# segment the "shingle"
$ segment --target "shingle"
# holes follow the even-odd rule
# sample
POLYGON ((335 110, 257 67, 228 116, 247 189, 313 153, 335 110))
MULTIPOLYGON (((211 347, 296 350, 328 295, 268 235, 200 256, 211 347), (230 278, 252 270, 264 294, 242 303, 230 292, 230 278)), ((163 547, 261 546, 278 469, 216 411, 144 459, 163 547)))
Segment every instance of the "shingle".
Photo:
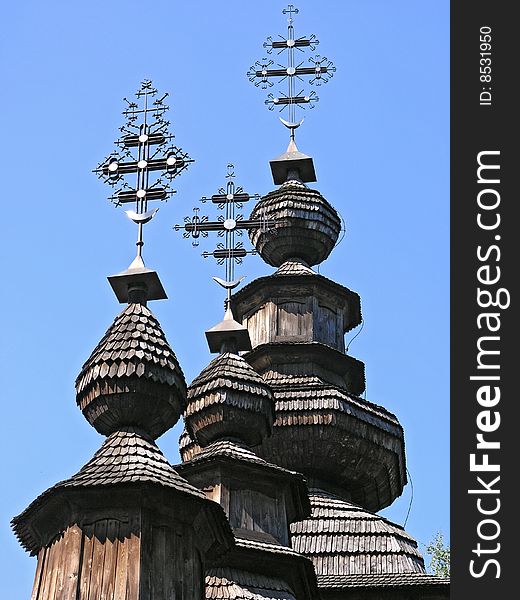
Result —
POLYGON ((261 376, 241 357, 235 354, 229 353, 224 353, 216 357, 193 381, 189 387, 188 399, 192 399, 216 389, 236 389, 248 393, 272 398, 272 392, 261 376))
POLYGON ((403 528, 378 515, 369 512, 361 507, 326 492, 313 490, 310 496, 312 511, 311 517, 303 521, 291 525, 292 547, 313 561, 318 576, 359 576, 365 574, 378 575, 396 572, 400 573, 425 574, 424 562, 417 548, 417 543, 403 528))
POLYGON ((331 589, 365 588, 382 587, 386 588, 397 587, 420 586, 431 586, 448 587, 451 579, 422 573, 409 573, 393 573, 371 574, 339 575, 318 575, 318 585, 320 589, 331 589))
MULTIPOLYGON (((304 479, 301 474, 283 468, 277 465, 268 462, 258 456, 245 446, 228 440, 224 440, 213 443, 202 450, 189 460, 182 464, 194 465, 203 462, 210 461, 218 457, 225 457, 235 461, 255 465, 280 473, 284 473, 297 478, 303 481, 304 479)), ((183 465, 178 465, 181 470, 183 465)))
POLYGON ((184 414, 187 427, 194 439, 203 446, 218 440, 231 437, 239 439, 252 446, 258 445, 265 436, 270 434, 274 417, 274 402, 272 393, 267 383, 241 356, 229 352, 218 355, 194 380, 188 389, 187 407, 184 414))
POLYGON ((260 574, 229 568, 214 568, 206 571, 206 578, 205 599, 210 600, 221 600, 229 598, 231 600, 295 600, 295 596, 289 586, 283 581, 277 578, 260 574))
POLYGON ((58 483, 44 492, 30 504, 28 508, 12 520, 13 530, 24 548, 34 553, 38 548, 31 531, 26 525, 39 508, 56 493, 67 488, 84 488, 118 486, 145 482, 166 487, 205 501, 206 496, 199 490, 191 485, 176 472, 150 437, 129 427, 125 430, 115 432, 109 436, 90 461, 85 464, 79 472, 68 479, 58 483))
POLYGON ((138 377, 152 377, 160 383, 170 383, 175 380, 177 384, 185 387, 184 376, 174 353, 166 340, 159 323, 156 318, 148 308, 139 304, 129 304, 116 318, 83 366, 76 380, 76 389, 78 396, 78 403, 100 379, 136 373, 138 377))

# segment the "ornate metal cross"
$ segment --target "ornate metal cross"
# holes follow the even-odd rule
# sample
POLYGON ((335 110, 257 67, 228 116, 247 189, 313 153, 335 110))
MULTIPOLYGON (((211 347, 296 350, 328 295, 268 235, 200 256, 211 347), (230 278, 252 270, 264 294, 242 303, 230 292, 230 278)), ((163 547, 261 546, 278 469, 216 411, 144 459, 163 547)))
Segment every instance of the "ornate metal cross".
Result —
POLYGON ((122 112, 127 121, 120 129, 122 136, 115 142, 118 149, 110 154, 94 171, 108 184, 118 189, 108 198, 117 206, 124 204, 135 203, 135 210, 126 210, 128 217, 138 225, 137 259, 142 260, 142 249, 143 243, 142 226, 153 218, 158 209, 148 210, 149 201, 165 200, 176 192, 169 185, 192 161, 184 151, 169 142, 175 137, 168 132, 169 121, 165 120, 164 114, 169 108, 164 102, 168 94, 158 97, 158 90, 154 88, 150 80, 144 80, 136 94, 137 101, 124 99, 128 107, 122 112), (132 186, 126 179, 128 175, 136 182, 132 186))
POLYGON ((313 52, 319 43, 315 35, 304 37, 295 38, 293 18, 300 11, 290 3, 281 13, 289 15, 288 19, 287 38, 280 35, 276 41, 270 35, 263 45, 269 55, 276 49, 278 55, 287 52, 287 59, 286 64, 275 64, 274 60, 264 58, 254 64, 247 73, 250 80, 257 87, 268 89, 274 86, 273 79, 279 84, 287 83, 287 93, 281 92, 277 95, 269 93, 265 102, 271 111, 277 106, 281 112, 288 107, 288 120, 280 118, 281 122, 291 131, 291 139, 294 139, 295 129, 299 127, 303 121, 296 122, 296 108, 304 108, 308 105, 311 109, 319 99, 314 90, 306 94, 304 89, 297 90, 298 81, 305 82, 304 77, 309 77, 308 84, 319 86, 323 83, 327 83, 336 70, 332 62, 323 56, 317 55, 309 57, 308 61, 309 65, 305 65, 305 60, 297 62, 296 51, 304 53, 307 47, 313 52))
POLYGON ((246 202, 259 199, 259 194, 251 195, 245 192, 242 187, 235 185, 235 176, 233 164, 227 164, 226 186, 219 189, 217 193, 208 198, 204 196, 199 200, 203 203, 210 202, 217 205, 218 209, 222 212, 215 221, 210 221, 208 216, 199 214, 200 210, 197 206, 193 210, 193 216, 184 218, 184 224, 178 224, 174 226, 175 231, 183 230, 183 237, 192 239, 192 246, 197 247, 201 236, 207 239, 209 232, 216 232, 218 237, 224 238, 224 242, 218 242, 214 251, 202 251, 203 258, 214 257, 219 265, 225 265, 225 280, 215 277, 213 278, 216 282, 227 290, 227 303, 231 296, 231 290, 238 286, 244 277, 235 280, 235 264, 242 264, 243 258, 248 254, 257 254, 255 249, 246 250, 242 241, 235 239, 242 236, 244 230, 257 229, 268 230, 274 226, 275 221, 266 219, 245 220, 237 211, 241 210, 246 202))

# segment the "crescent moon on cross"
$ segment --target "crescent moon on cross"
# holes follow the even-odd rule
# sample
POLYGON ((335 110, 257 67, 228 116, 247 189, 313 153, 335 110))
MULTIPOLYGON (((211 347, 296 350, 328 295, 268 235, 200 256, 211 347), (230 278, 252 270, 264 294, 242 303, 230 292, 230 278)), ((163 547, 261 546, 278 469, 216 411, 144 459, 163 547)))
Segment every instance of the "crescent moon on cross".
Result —
POLYGON ((240 278, 230 282, 224 280, 218 277, 212 277, 213 280, 224 288, 230 290, 236 288, 241 282, 245 277, 246 276, 241 276, 240 278))
POLYGON ((139 224, 144 224, 149 222, 155 215, 160 209, 156 208, 141 214, 131 210, 124 211, 127 215, 134 223, 139 224))
POLYGON ((290 122, 280 117, 279 118, 283 125, 285 125, 287 128, 292 130, 296 129, 301 126, 301 125, 304 121, 304 118, 300 119, 302 120, 298 122, 290 122))

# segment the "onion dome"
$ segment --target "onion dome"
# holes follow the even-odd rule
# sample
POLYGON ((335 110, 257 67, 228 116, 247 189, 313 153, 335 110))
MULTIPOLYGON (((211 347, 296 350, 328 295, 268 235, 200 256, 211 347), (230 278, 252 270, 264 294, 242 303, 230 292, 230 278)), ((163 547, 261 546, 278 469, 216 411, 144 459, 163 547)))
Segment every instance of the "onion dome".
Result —
POLYGON ((291 526, 293 548, 311 559, 314 565, 320 587, 322 578, 327 577, 329 583, 334 577, 399 574, 425 574, 424 562, 417 548, 417 542, 399 526, 376 514, 369 512, 361 507, 319 490, 311 490, 310 496, 312 516, 291 526))
POLYGON ((76 381, 77 403, 87 420, 98 432, 107 435, 125 426, 137 426, 154 439, 160 436, 177 422, 185 406, 186 398, 186 387, 184 376, 174 353, 167 341, 159 323, 150 310, 143 304, 136 302, 128 305, 117 317, 82 368, 76 381))
POLYGON ((260 375, 240 356, 231 352, 224 352, 214 359, 188 387, 188 402, 185 414, 186 427, 192 438, 203 448, 214 441, 225 439, 239 440, 250 446, 257 446, 264 437, 270 434, 274 416, 274 403, 271 390, 260 375))
MULTIPOLYGON (((110 488, 113 499, 117 499, 118 489, 125 491, 119 502, 131 502, 132 489, 138 494, 142 493, 144 483, 157 489, 166 489, 175 494, 179 494, 213 514, 213 518, 218 526, 226 530, 219 534, 229 539, 231 534, 220 506, 208 500, 203 492, 191 485, 177 473, 164 456, 151 437, 135 428, 127 427, 110 435, 92 458, 76 475, 53 486, 33 501, 25 511, 13 519, 13 528, 22 546, 32 554, 36 554, 40 548, 47 545, 57 531, 63 530, 78 517, 73 508, 83 504, 92 509, 96 506, 95 493, 110 488)), ((106 495, 100 495, 102 506, 106 504, 106 495)))
POLYGON ((341 228, 341 221, 337 212, 319 192, 309 188, 298 179, 289 179, 276 190, 269 193, 258 202, 251 213, 250 219, 264 219, 278 222, 271 230, 250 229, 250 239, 265 262, 277 267, 289 260, 299 259, 312 266, 320 263, 326 259, 336 244, 341 228))
POLYGON ((387 506, 402 493, 406 480, 403 430, 396 417, 386 409, 348 393, 343 389, 320 381, 314 376, 307 377, 264 373, 265 377, 272 387, 275 399, 276 415, 272 436, 263 440, 256 452, 267 461, 274 461, 285 468, 303 473, 308 479, 319 483, 319 487, 332 491, 337 490, 348 491, 352 500, 366 509, 376 511, 387 506))

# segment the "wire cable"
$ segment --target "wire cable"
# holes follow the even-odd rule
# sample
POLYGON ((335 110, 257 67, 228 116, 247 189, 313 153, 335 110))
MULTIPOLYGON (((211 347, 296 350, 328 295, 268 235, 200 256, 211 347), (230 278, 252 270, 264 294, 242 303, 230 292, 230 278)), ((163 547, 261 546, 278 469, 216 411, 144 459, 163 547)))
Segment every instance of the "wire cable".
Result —
POLYGON ((410 481, 411 489, 411 495, 408 510, 404 521, 403 528, 405 528, 410 514, 413 502, 414 496, 414 490, 413 481, 410 473, 407 467, 406 470, 408 477, 410 481))
POLYGON ((361 322, 361 326, 357 333, 356 333, 348 343, 346 347, 346 352, 348 352, 351 344, 358 336, 362 331, 364 327, 364 320, 362 317, 361 322))

